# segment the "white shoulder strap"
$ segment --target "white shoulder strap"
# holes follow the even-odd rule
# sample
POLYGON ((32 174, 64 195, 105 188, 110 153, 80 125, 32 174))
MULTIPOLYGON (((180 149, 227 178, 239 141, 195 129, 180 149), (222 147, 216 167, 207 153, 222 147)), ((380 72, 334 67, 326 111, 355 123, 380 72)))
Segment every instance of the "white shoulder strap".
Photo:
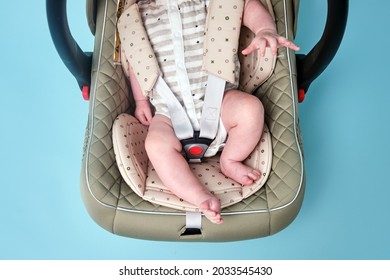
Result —
POLYGON ((172 91, 161 76, 160 76, 157 81, 155 85, 155 89, 164 100, 168 107, 168 111, 170 115, 172 123, 175 133, 179 140, 187 139, 193 137, 194 131, 189 118, 186 112, 172 91))
POLYGON ((205 96, 202 112, 200 124, 200 137, 204 138, 213 139, 215 138, 218 130, 219 121, 220 117, 222 101, 225 89, 226 81, 209 73, 205 96))

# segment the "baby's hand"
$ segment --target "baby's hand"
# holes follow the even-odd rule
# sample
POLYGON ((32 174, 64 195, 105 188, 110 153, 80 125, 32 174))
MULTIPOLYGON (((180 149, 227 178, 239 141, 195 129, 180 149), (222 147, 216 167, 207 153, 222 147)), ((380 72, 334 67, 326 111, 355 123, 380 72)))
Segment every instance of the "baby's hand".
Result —
POLYGON ((256 50, 259 50, 261 56, 264 56, 265 54, 266 47, 270 47, 272 55, 277 55, 277 48, 282 47, 286 47, 298 51, 300 48, 286 38, 281 36, 272 30, 263 30, 258 32, 255 37, 252 41, 250 45, 242 51, 242 54, 245 55, 249 54, 256 50))
POLYGON ((149 100, 145 99, 147 100, 137 100, 136 103, 135 117, 144 125, 148 126, 151 124, 152 118, 152 112, 149 100))

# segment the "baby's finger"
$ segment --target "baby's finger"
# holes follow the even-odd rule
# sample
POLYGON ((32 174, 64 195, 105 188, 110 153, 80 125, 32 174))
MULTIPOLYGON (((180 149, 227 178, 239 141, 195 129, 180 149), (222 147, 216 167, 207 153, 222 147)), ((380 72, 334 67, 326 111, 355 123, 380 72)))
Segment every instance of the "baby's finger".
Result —
POLYGON ((291 42, 290 41, 290 45, 288 47, 293 50, 295 51, 299 51, 300 49, 300 47, 291 42))
POLYGON ((277 53, 278 43, 276 38, 270 36, 270 37, 267 38, 268 42, 268 44, 270 48, 272 55, 274 55, 274 57, 277 53))
POLYGON ((267 45, 267 41, 265 40, 260 40, 258 43, 258 48, 260 52, 261 57, 262 56, 265 56, 266 49, 267 45))
POLYGON ((141 124, 146 125, 145 123, 147 122, 147 121, 144 114, 141 112, 137 112, 136 110, 135 115, 136 119, 137 118, 140 123, 141 121, 141 124))
POLYGON ((287 39, 283 37, 279 37, 278 41, 279 45, 292 49, 296 51, 298 51, 300 48, 292 42, 287 39))
POLYGON ((149 122, 145 116, 144 114, 142 117, 142 118, 139 119, 142 124, 146 126, 149 126, 150 123, 149 122))
POLYGON ((151 124, 153 116, 152 116, 151 112, 147 111, 149 112, 145 113, 146 124, 144 124, 149 126, 151 124))
POLYGON ((256 45, 252 42, 249 46, 245 48, 242 52, 243 55, 247 55, 251 53, 256 50, 257 50, 257 46, 254 46, 256 45))

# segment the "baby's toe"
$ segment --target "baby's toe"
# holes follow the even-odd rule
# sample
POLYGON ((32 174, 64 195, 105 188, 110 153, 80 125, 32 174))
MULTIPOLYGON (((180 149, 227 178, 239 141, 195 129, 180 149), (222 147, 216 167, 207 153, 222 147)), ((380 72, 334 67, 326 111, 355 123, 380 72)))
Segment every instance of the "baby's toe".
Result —
POLYGON ((248 174, 248 177, 255 181, 256 180, 258 180, 261 176, 261 172, 257 170, 254 170, 248 174))

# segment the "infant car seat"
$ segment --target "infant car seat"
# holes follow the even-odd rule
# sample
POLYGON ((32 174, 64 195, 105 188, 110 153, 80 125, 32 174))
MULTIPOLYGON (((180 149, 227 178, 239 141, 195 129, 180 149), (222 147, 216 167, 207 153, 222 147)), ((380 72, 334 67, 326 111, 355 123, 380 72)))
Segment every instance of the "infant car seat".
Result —
MULTIPOLYGON (((62 59, 72 74, 76 77, 85 99, 89 100, 89 115, 85 138, 81 177, 81 193, 87 209, 92 218, 101 226, 112 233, 124 236, 145 239, 175 241, 231 241, 268 236, 282 230, 292 222, 299 212, 303 199, 305 187, 305 173, 302 142, 298 118, 297 107, 311 83, 323 71, 333 58, 342 39, 346 23, 348 4, 348 0, 328 0, 328 18, 324 33, 320 40, 308 55, 296 55, 290 50, 283 48, 279 50, 273 74, 252 93, 260 98, 265 107, 267 124, 272 141, 272 163, 268 178, 263 187, 237 203, 222 209, 223 225, 215 225, 198 215, 154 203, 143 199, 131 189, 121 175, 114 154, 112 134, 113 123, 122 113, 134 113, 134 103, 128 81, 120 66, 114 63, 113 55, 115 46, 118 0, 87 0, 87 13, 90 28, 95 37, 95 47, 93 53, 86 53, 81 50, 70 33, 67 21, 65 0, 47 0, 47 12, 51 34, 56 47, 62 59)), ((282 35, 291 39, 295 37, 297 22, 298 0, 262 0, 263 3, 272 8, 278 31, 282 35)), ((142 145, 136 151, 142 155, 140 162, 147 167, 149 161, 145 158, 142 145)), ((256 68, 256 61, 245 61, 247 67, 256 68)), ((141 145, 143 135, 138 135, 134 145, 141 145)), ((248 81, 254 77, 241 77, 248 81)), ((142 173, 146 178, 148 173, 142 173)))

